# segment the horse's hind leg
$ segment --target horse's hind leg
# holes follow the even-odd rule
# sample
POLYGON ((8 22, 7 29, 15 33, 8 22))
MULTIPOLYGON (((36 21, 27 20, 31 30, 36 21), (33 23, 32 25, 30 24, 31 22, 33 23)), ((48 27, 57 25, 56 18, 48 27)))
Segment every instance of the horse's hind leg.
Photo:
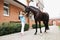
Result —
POLYGON ((42 33, 41 28, 41 22, 39 20, 39 23, 40 33, 42 33))
POLYGON ((49 30, 48 23, 48 21, 46 21, 46 30, 49 30))
POLYGON ((46 21, 43 21, 43 22, 45 26, 45 31, 46 33, 46 29, 47 25, 46 27, 46 21))
POLYGON ((35 35, 37 34, 37 21, 35 21, 36 26, 36 30, 35 35))
POLYGON ((47 29, 48 30, 49 30, 48 23, 48 21, 45 21, 43 22, 45 26, 45 33, 47 29))

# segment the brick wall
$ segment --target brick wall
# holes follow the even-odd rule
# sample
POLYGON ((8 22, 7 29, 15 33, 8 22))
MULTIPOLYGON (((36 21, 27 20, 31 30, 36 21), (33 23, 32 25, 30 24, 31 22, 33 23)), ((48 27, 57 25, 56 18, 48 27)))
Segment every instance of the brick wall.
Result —
POLYGON ((60 20, 54 20, 56 21, 56 25, 59 26, 60 26, 60 20))
POLYGON ((18 17, 19 11, 23 10, 11 4, 9 6, 9 16, 5 16, 3 15, 4 11, 4 7, 3 9, 4 4, 4 0, 0 0, 0 22, 4 22, 15 21, 19 21, 18 17))
POLYGON ((58 26, 60 26, 60 19, 54 19, 56 20, 51 19, 50 21, 49 19, 49 23, 50 25, 54 25, 54 24, 58 26))
POLYGON ((3 21, 3 17, 2 19, 3 15, 3 2, 5 1, 1 0, 0 1, 0 22, 3 21))
POLYGON ((49 20, 49 24, 52 25, 53 25, 53 20, 49 20))
POLYGON ((9 10, 10 16, 8 17, 9 19, 9 21, 17 21, 18 19, 18 17, 20 9, 19 8, 15 6, 10 4, 10 12, 9 10))

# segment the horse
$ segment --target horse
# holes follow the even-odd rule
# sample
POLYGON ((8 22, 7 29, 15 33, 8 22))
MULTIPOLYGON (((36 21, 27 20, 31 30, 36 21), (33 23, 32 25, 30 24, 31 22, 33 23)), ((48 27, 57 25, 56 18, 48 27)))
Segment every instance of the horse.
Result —
POLYGON ((25 13, 26 11, 28 16, 29 15, 31 11, 33 13, 36 26, 36 32, 34 33, 36 36, 37 32, 37 25, 39 22, 40 29, 40 33, 42 33, 41 26, 41 21, 43 21, 45 28, 45 33, 47 29, 48 31, 49 29, 48 25, 49 19, 49 14, 47 12, 43 12, 37 8, 36 8, 32 6, 29 6, 25 8, 25 13), (38 22, 38 23, 37 24, 37 22, 38 22))

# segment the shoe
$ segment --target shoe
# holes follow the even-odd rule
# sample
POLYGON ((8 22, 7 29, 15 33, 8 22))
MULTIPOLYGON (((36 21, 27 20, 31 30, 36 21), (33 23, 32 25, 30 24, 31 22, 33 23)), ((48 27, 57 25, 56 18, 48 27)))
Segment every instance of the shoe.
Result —
POLYGON ((21 33, 21 35, 24 35, 24 33, 21 33))

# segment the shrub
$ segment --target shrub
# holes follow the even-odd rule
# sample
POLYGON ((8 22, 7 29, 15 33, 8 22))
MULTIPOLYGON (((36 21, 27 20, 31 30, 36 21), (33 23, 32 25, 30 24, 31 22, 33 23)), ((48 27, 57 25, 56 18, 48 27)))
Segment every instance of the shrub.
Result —
POLYGON ((24 32, 25 31, 27 31, 29 29, 29 25, 27 24, 25 24, 24 32))
MULTIPOLYGON (((33 29, 37 27, 36 26, 34 23, 32 26, 33 29)), ((44 27, 44 24, 41 24, 41 27, 44 27)), ((38 23, 37 28, 39 28, 39 24, 38 23)))
POLYGON ((60 25, 59 28, 60 30, 60 25))
MULTIPOLYGON (((9 34, 14 33, 20 32, 21 30, 21 24, 19 23, 3 23, 1 24, 0 25, 0 36, 9 34)), ((27 31, 29 29, 29 25, 27 24, 26 23, 24 30, 27 31)))
MULTIPOLYGON (((32 27, 33 29, 37 27, 34 27, 37 25, 33 24, 32 27)), ((45 27, 45 25, 43 24, 41 24, 41 27, 45 27)), ((39 28, 39 24, 38 23, 37 28, 39 28)), ((51 26, 49 23, 48 26, 51 26)))

